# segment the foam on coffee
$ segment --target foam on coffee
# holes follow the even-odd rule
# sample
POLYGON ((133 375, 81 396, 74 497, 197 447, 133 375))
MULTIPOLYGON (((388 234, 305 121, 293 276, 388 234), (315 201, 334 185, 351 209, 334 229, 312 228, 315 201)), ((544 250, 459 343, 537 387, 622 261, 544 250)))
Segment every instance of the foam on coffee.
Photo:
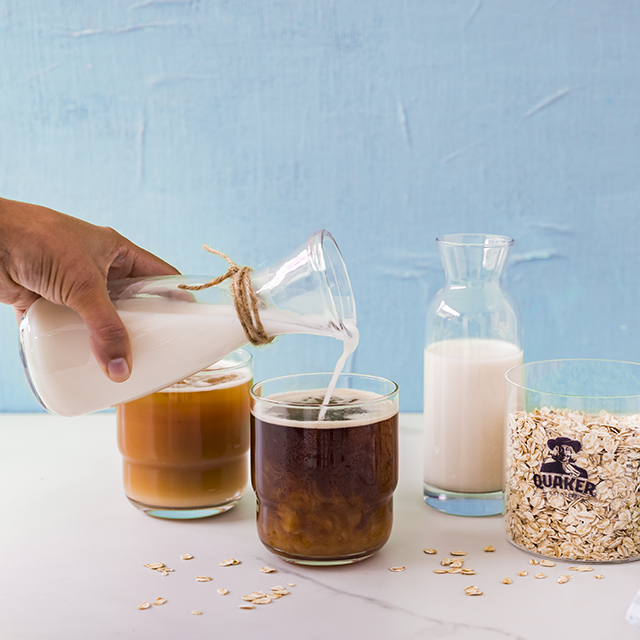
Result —
POLYGON ((359 390, 338 388, 333 392, 326 416, 321 421, 319 417, 326 390, 322 389, 285 392, 271 395, 254 405, 253 412, 256 418, 274 425, 314 429, 334 429, 367 425, 391 418, 399 411, 393 401, 375 393, 359 390))

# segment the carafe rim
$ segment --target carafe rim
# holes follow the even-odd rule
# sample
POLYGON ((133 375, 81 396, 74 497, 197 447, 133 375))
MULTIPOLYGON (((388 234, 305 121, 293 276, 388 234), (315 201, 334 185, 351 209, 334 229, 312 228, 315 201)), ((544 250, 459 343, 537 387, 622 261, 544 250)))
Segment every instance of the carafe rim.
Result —
POLYGON ((501 248, 508 247, 514 244, 514 239, 506 235, 475 233, 461 233, 457 234, 448 234, 436 237, 436 242, 441 245, 460 246, 481 246, 487 248, 501 248))

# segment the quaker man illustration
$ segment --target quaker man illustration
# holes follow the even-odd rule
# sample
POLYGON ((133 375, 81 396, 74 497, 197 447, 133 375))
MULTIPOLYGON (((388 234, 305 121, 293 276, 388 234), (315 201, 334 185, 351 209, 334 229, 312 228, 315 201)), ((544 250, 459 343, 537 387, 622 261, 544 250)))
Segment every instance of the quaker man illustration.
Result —
POLYGON ((581 450, 581 442, 565 437, 558 437, 548 440, 547 445, 553 461, 545 462, 540 469, 541 473, 551 473, 567 475, 579 478, 587 478, 587 471, 575 464, 576 454, 581 450))

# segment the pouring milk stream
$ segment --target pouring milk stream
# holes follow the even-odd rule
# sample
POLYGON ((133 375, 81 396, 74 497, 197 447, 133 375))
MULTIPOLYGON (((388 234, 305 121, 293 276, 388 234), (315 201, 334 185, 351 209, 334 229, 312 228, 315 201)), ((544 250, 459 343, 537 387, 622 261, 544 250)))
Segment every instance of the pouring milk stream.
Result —
MULTIPOLYGON (((91 352, 87 328, 77 314, 68 308, 39 298, 23 316, 20 327, 20 342, 22 362, 32 390, 46 410, 65 416, 76 416, 100 410, 150 394, 186 378, 212 364, 248 342, 247 337, 234 307, 228 281, 200 291, 186 291, 178 285, 197 285, 208 279, 189 276, 156 277, 108 282, 111 298, 128 331, 132 343, 133 366, 130 378, 122 383, 114 383, 105 376, 91 352)), ((333 385, 347 358, 357 345, 356 313, 352 290, 344 262, 333 237, 324 229, 312 234, 306 243, 283 260, 252 275, 251 282, 257 297, 260 321, 269 336, 299 333, 330 336, 343 341, 344 347, 332 380, 333 385)), ((331 385, 325 401, 330 397, 331 385)))

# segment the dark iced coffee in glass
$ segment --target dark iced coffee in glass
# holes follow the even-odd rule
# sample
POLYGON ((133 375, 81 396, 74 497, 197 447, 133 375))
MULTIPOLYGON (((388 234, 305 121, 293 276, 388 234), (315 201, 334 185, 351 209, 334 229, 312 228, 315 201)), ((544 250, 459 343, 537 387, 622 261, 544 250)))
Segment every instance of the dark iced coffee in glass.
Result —
POLYGON ((392 527, 392 500, 398 477, 398 413, 396 384, 386 380, 365 376, 343 375, 328 407, 322 407, 327 382, 320 373, 306 376, 291 376, 255 385, 252 400, 252 484, 258 500, 257 526, 260 539, 269 550, 286 560, 307 564, 339 564, 363 560, 378 551, 388 541, 392 527), (278 391, 287 379, 293 388, 288 391, 278 391), (300 385, 316 387, 301 390, 300 385))

